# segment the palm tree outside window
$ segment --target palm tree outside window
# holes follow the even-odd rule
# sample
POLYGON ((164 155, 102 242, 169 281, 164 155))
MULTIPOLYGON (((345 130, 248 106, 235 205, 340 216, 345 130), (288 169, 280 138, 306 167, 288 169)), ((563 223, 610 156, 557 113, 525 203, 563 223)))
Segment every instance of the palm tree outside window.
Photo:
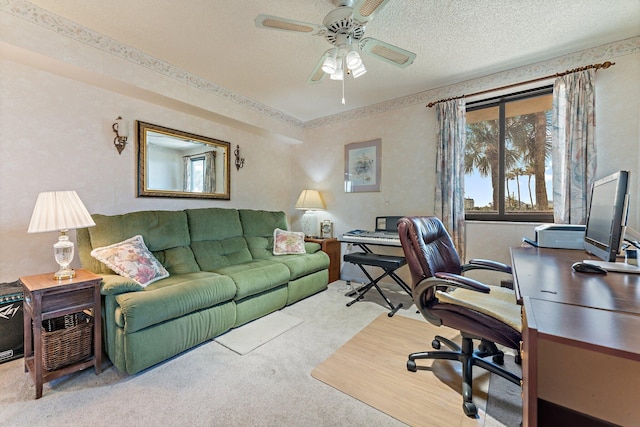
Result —
POLYGON ((551 139, 552 86, 467 104, 466 117, 466 140, 464 161, 465 175, 465 219, 471 220, 526 221, 553 222, 551 139))

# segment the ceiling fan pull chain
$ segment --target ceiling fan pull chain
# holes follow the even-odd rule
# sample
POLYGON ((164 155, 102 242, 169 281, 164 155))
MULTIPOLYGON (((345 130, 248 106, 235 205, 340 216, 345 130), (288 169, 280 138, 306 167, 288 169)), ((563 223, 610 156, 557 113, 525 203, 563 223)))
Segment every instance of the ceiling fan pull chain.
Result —
POLYGON ((345 105, 344 87, 345 83, 345 80, 343 77, 342 82, 342 105, 345 105))

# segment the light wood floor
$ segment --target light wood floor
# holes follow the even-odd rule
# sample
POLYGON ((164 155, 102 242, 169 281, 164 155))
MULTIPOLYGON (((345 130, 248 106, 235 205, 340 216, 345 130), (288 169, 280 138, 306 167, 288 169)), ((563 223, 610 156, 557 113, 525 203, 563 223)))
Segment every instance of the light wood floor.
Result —
POLYGON ((485 426, 485 412, 489 374, 480 369, 474 369, 474 401, 478 407, 479 415, 477 419, 468 418, 463 414, 460 378, 460 363, 445 361, 419 361, 417 366, 430 366, 415 373, 406 370, 407 355, 412 352, 429 350, 432 337, 437 334, 456 340, 457 332, 447 328, 438 328, 424 321, 411 319, 399 315, 389 318, 386 314, 382 314, 314 370, 312 376, 412 426, 485 426))

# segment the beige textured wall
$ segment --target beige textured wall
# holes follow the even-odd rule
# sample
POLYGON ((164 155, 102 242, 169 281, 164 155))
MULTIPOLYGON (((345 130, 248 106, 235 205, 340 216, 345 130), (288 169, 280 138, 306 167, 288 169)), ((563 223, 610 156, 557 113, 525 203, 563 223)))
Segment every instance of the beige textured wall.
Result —
MULTIPOLYGON (((301 189, 314 187, 321 191, 328 208, 318 218, 334 220, 336 234, 355 228, 373 228, 374 216, 433 214, 436 112, 421 103, 303 130, 233 102, 189 86, 172 76, 159 73, 7 14, 0 14, 0 246, 0 282, 15 280, 20 276, 54 270, 56 266, 50 250, 57 233, 27 234, 26 230, 38 192, 52 190, 76 190, 91 212, 110 214, 146 209, 176 209, 211 206, 285 210, 294 229, 300 229, 301 212, 292 208, 301 189), (133 141, 120 156, 113 147, 111 125, 118 114, 133 122, 138 119, 239 144, 247 163, 238 173, 232 168, 231 201, 206 201, 136 197, 136 161, 133 141), (382 139, 382 187, 381 192, 346 194, 343 189, 344 145, 378 138, 382 139)), ((597 135, 600 171, 604 174, 621 168, 633 171, 631 225, 640 230, 640 204, 638 172, 640 163, 640 52, 612 58, 617 65, 597 74, 597 135)), ((534 226, 506 224, 469 224, 467 256, 492 258, 508 261, 508 249, 534 226)), ((509 75, 511 81, 524 81, 527 69, 509 75)), ((558 70, 568 63, 558 59, 558 70)))
POLYGON ((99 88, 19 63, 0 59, 0 242, 0 282, 13 281, 20 276, 57 270, 51 247, 57 239, 57 233, 26 234, 37 195, 41 191, 76 190, 91 213, 113 214, 146 209, 179 209, 201 207, 224 207, 286 210, 288 215, 298 213, 288 209, 290 201, 290 144, 220 124, 215 122, 99 88), (231 201, 202 201, 198 200, 136 197, 136 147, 133 121, 138 119, 231 142, 232 146, 240 145, 246 164, 241 171, 231 170, 231 201), (130 142, 121 156, 114 148, 111 124, 120 113, 131 121, 130 142))
MULTIPOLYGON (((374 217, 384 215, 416 215, 433 213, 434 184, 435 180, 434 161, 437 126, 435 110, 418 105, 307 130, 304 144, 295 147, 293 190, 295 194, 303 187, 319 188, 326 201, 328 210, 318 216, 333 220, 338 234, 356 228, 373 229, 374 217), (369 140, 382 138, 382 189, 380 193, 345 193, 343 184, 344 144, 369 140)), ((596 78, 596 104, 597 115, 596 138, 598 149, 598 177, 621 169, 631 170, 632 175, 629 225, 640 230, 640 196, 639 191, 640 133, 638 123, 640 115, 640 52, 615 58, 616 65, 608 70, 598 71, 596 78)), ((467 224, 467 258, 488 258, 510 263, 509 247, 520 245, 523 236, 534 238, 533 228, 538 224, 472 222, 467 224)), ((343 275, 350 277, 359 272, 348 265, 343 265, 343 275)), ((499 280, 492 275, 486 277, 493 281, 499 280)))

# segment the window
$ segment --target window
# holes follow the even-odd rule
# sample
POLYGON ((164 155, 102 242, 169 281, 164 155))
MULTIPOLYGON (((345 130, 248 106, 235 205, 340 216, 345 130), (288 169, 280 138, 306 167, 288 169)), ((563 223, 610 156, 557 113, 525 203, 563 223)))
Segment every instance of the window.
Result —
POLYGON ((202 192, 204 189, 204 182, 205 160, 204 156, 189 159, 190 161, 190 174, 189 191, 194 192, 202 192))
POLYGON ((550 129, 552 102, 552 86, 534 90, 468 104, 466 115, 465 176, 465 219, 470 220, 527 221, 553 222, 551 143, 550 129))

